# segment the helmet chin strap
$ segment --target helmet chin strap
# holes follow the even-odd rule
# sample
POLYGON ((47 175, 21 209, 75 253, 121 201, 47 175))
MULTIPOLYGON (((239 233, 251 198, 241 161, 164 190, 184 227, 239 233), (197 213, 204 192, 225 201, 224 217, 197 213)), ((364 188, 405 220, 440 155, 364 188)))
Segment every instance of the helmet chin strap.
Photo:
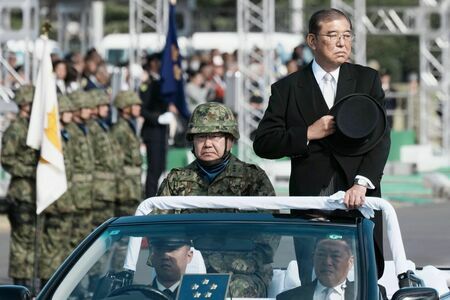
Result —
POLYGON ((217 165, 221 163, 227 159, 231 154, 230 150, 227 150, 228 142, 228 137, 226 137, 225 142, 225 147, 224 154, 220 158, 213 160, 209 161, 205 161, 201 159, 196 155, 195 151, 194 146, 193 146, 191 151, 194 155, 198 162, 203 166, 212 166, 217 165))

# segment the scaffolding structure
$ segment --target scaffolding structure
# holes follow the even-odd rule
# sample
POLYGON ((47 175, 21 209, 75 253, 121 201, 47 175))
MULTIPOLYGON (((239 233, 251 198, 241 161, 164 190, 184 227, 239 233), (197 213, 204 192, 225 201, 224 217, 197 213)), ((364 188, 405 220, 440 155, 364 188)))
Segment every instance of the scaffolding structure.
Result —
MULTIPOLYGON (((159 38, 159 44, 156 48, 161 50, 164 44, 165 34, 167 30, 168 16, 168 8, 169 2, 166 0, 129 0, 129 6, 130 10, 129 15, 129 28, 130 42, 129 63, 130 69, 136 64, 141 64, 140 59, 143 51, 140 40, 142 32, 154 32, 158 34, 159 38)), ((131 88, 135 88, 133 81, 131 84, 131 88)))
MULTIPOLYGON (((12 40, 23 40, 27 48, 29 44, 34 42, 37 38, 39 33, 39 0, 1 0, 0 5, 0 69, 5 70, 20 82, 21 80, 18 75, 11 66, 9 66, 4 58, 2 51, 6 42, 12 40), (14 29, 11 23, 11 16, 12 12, 20 12, 22 28, 14 29)), ((30 82, 31 80, 31 59, 29 51, 24 51, 24 67, 25 81, 30 82)), ((3 80, 2 76, 5 72, 0 72, 0 81, 3 80)))
POLYGON ((431 143, 439 152, 450 154, 450 75, 448 71, 450 67, 450 0, 420 0, 420 6, 414 7, 378 7, 366 10, 365 0, 353 0, 353 6, 342 0, 332 0, 332 6, 342 10, 349 14, 353 20, 355 28, 354 62, 361 64, 366 64, 366 34, 379 35, 415 35, 419 37, 420 49, 420 85, 419 118, 419 143, 424 144, 431 143))
POLYGON ((251 136, 253 131, 256 130, 259 121, 262 117, 263 111, 252 107, 250 101, 252 97, 256 95, 262 97, 267 104, 270 93, 270 86, 274 79, 274 46, 271 36, 275 30, 275 4, 274 0, 264 0, 260 1, 250 0, 237 0, 237 26, 239 39, 238 60, 238 65, 239 71, 236 75, 237 83, 237 107, 240 136, 238 151, 239 158, 245 161, 251 161, 256 162, 257 159, 253 151, 251 136), (263 34, 266 47, 256 52, 249 43, 248 35, 252 32, 258 32, 263 34))

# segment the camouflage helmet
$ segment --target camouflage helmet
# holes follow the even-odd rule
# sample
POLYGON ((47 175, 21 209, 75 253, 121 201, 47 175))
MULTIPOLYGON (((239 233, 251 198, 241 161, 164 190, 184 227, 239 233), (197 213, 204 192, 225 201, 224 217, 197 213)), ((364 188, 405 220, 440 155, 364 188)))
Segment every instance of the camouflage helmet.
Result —
POLYGON ((68 96, 64 95, 58 95, 59 112, 61 113, 66 112, 71 112, 75 110, 75 106, 73 104, 71 100, 68 96))
POLYGON ((87 92, 89 96, 92 100, 93 104, 95 104, 95 106, 103 105, 107 105, 109 104, 109 100, 108 96, 105 91, 104 91, 100 89, 92 89, 87 92))
POLYGON ((108 95, 105 91, 100 89, 97 89, 93 91, 95 91, 97 95, 97 105, 108 105, 110 104, 110 100, 108 95))
POLYGON ((70 93, 69 95, 69 99, 70 98, 74 106, 75 110, 81 109, 84 108, 92 108, 96 107, 96 101, 95 101, 89 96, 87 92, 79 90, 70 93))
POLYGON ((227 133, 233 136, 236 140, 239 139, 239 134, 238 125, 233 113, 229 107, 219 103, 211 102, 198 105, 193 112, 188 124, 186 136, 187 140, 192 140, 194 134, 209 133, 214 133, 218 132, 227 133))
POLYGON ((86 96, 85 102, 83 108, 96 108, 98 104, 97 105, 98 100, 98 96, 97 92, 94 92, 94 90, 90 90, 90 91, 85 92, 86 96))
POLYGON ((34 87, 31 85, 23 85, 16 91, 15 96, 15 101, 17 105, 31 104, 33 100, 34 91, 34 87))
POLYGON ((116 96, 114 102, 115 106, 119 109, 123 109, 123 108, 131 106, 135 104, 141 104, 141 100, 140 99, 136 93, 132 91, 120 91, 116 96))

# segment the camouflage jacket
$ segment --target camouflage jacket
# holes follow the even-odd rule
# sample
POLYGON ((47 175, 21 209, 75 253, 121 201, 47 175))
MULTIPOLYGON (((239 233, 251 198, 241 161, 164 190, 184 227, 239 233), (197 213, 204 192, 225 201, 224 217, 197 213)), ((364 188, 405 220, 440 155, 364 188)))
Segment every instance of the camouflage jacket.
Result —
POLYGON ((94 181, 93 185, 94 191, 94 199, 97 199, 110 201, 114 201, 117 194, 117 176, 120 172, 121 164, 123 163, 122 150, 109 128, 101 126, 97 120, 91 120, 88 124, 89 133, 92 144, 93 152, 95 161, 94 168, 94 181))
POLYGON ((72 194, 75 206, 80 209, 90 209, 92 206, 92 188, 94 165, 94 157, 89 134, 85 135, 81 129, 75 123, 71 123, 66 126, 66 129, 71 138, 71 142, 73 143, 72 152, 73 157, 72 166, 72 188, 77 192, 72 194))
POLYGON ((35 181, 39 152, 27 146, 26 143, 29 121, 27 118, 17 117, 17 119, 11 123, 3 135, 2 139, 1 158, 2 167, 12 176, 7 195, 9 199, 35 204, 35 181))
POLYGON ((142 159, 140 151, 140 140, 131 126, 128 120, 121 117, 120 116, 117 122, 112 129, 112 134, 118 143, 123 156, 121 176, 118 180, 118 193, 117 198, 120 200, 142 200, 141 168, 142 163, 142 159))
MULTIPOLYGON (((232 155, 226 168, 209 185, 202 177, 195 161, 184 168, 172 169, 158 191, 158 196, 186 196, 190 195, 201 196, 209 195, 214 196, 275 196, 274 189, 264 170, 255 165, 243 162, 232 155)), ((247 297, 258 298, 267 296, 267 289, 272 277, 272 270, 271 263, 280 239, 267 236, 254 236, 250 237, 258 247, 250 253, 211 251, 202 251, 208 273, 233 273, 230 285, 230 289, 235 297, 247 297)), ((182 213, 187 213, 191 210, 183 210, 182 213)), ((162 213, 156 211, 152 213, 162 213)))
MULTIPOLYGON (((55 215, 61 213, 68 213, 75 212, 76 208, 74 202, 72 193, 73 193, 72 183, 73 173, 73 168, 74 152, 78 146, 74 143, 74 139, 66 128, 65 131, 62 135, 62 141, 64 161, 66 174, 67 184, 67 191, 58 199, 48 207, 45 209, 44 213, 49 213, 55 215)), ((72 125, 68 125, 69 129, 72 125)))
POLYGON ((158 196, 184 196, 191 195, 202 196, 206 195, 217 196, 275 196, 274 189, 264 170, 253 164, 249 164, 241 161, 232 155, 228 164, 224 171, 220 174, 209 184, 202 178, 196 163, 194 162, 183 168, 173 168, 161 185, 158 192, 158 196))

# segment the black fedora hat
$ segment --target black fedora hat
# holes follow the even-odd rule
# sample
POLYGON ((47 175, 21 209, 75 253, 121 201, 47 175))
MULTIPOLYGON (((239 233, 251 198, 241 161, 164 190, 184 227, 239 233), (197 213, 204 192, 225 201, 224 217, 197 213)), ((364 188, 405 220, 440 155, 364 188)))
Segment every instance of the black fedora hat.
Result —
POLYGON ((351 94, 340 99, 330 110, 330 115, 334 116, 335 120, 336 129, 335 133, 327 137, 328 144, 333 151, 339 154, 349 156, 355 156, 364 154, 374 148, 383 137, 388 127, 386 115, 385 111, 379 102, 372 97, 366 94, 351 94))

